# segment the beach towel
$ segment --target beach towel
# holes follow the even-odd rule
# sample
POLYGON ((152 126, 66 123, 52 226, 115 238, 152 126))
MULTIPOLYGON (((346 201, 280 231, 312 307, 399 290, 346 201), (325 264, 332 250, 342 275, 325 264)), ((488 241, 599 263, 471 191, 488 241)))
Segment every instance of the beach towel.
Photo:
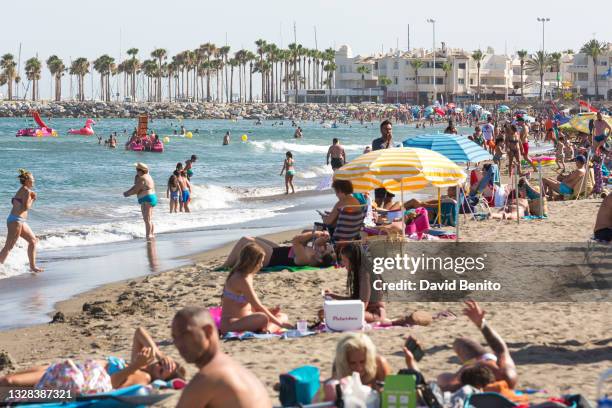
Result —
POLYGON ((288 339, 295 338, 306 337, 314 335, 318 333, 318 331, 311 331, 301 332, 297 330, 284 330, 274 333, 257 333, 249 331, 241 332, 230 332, 226 333, 222 336, 222 340, 226 341, 235 340, 267 339, 288 339))
POLYGON ((277 272, 285 270, 292 272, 310 271, 315 270, 321 269, 323 268, 305 265, 303 266, 299 266, 293 265, 295 266, 281 265, 275 265, 277 266, 273 266, 262 268, 260 272, 266 273, 273 272, 277 272))

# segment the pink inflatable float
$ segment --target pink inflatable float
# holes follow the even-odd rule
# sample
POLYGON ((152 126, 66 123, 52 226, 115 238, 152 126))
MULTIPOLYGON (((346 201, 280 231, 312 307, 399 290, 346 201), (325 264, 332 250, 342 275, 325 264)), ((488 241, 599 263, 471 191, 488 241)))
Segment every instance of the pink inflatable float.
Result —
POLYGON ((17 137, 34 137, 53 136, 57 136, 57 132, 53 129, 47 126, 42 120, 38 112, 34 110, 31 113, 34 120, 39 127, 37 128, 26 128, 18 130, 16 134, 17 137))
POLYGON ((77 129, 71 129, 67 132, 70 134, 77 135, 82 135, 89 136, 94 135, 95 132, 91 126, 96 124, 95 123, 92 119, 87 119, 85 124, 83 128, 77 129))

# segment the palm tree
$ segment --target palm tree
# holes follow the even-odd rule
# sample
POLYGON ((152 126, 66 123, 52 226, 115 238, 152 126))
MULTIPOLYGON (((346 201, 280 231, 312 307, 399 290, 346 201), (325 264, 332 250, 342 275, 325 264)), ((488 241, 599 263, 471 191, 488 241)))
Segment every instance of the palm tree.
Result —
POLYGON ((89 73, 89 69, 90 63, 86 58, 80 57, 73 61, 69 71, 71 75, 76 75, 78 80, 77 84, 78 86, 77 100, 81 101, 85 101, 84 90, 84 76, 89 73))
POLYGON ((392 80, 384 75, 380 75, 378 78, 378 81, 379 85, 383 87, 385 92, 385 96, 387 96, 387 87, 392 84, 392 80))
MULTIPOLYGON (((219 48, 219 55, 221 58, 223 63, 225 80, 223 82, 223 75, 222 78, 222 87, 223 89, 223 84, 225 84, 225 100, 229 102, 228 75, 228 57, 230 50, 230 46, 223 46, 219 48)), ((223 97, 222 100, 223 102, 223 97)))
POLYGON ((51 55, 47 60, 46 63, 49 70, 54 79, 55 83, 55 101, 61 101, 61 79, 66 68, 63 62, 60 58, 55 55, 51 55))
MULTIPOLYGON (((267 43, 264 39, 259 39, 255 41, 255 45, 257 46, 257 50, 256 51, 259 56, 259 64, 262 65, 263 63, 263 56, 266 51, 266 47, 267 43)), ((261 81, 262 85, 261 84, 262 96, 262 102, 265 102, 264 95, 265 86, 264 85, 265 77, 264 79, 263 71, 258 71, 262 73, 261 77, 261 81)))
POLYGON ((161 81, 162 69, 163 60, 167 59, 167 52, 164 48, 159 48, 151 51, 151 57, 156 59, 158 63, 158 70, 157 97, 157 101, 161 103, 162 95, 162 85, 161 81))
MULTIPOLYGON (((245 57, 244 62, 245 60, 244 68, 248 62, 249 66, 249 102, 252 103, 253 101, 252 77, 253 71, 253 63, 256 59, 256 55, 252 52, 250 51, 246 51, 245 57)), ((246 98, 246 86, 245 88, 245 100, 246 98)), ((246 75, 245 77, 245 82, 246 80, 246 75)))
POLYGON ((562 55, 560 52, 552 52, 550 56, 550 61, 553 68, 557 74, 556 78, 557 80, 557 90, 559 93, 560 87, 560 83, 561 79, 560 74, 560 67, 561 63, 562 55))
POLYGON ((480 75, 481 61, 483 60, 484 56, 483 52, 479 49, 479 50, 474 51, 471 56, 474 61, 476 61, 477 67, 477 91, 478 99, 480 99, 481 94, 480 75))
POLYGON ((365 90, 365 75, 370 73, 372 71, 366 66, 362 66, 364 65, 357 67, 357 73, 361 74, 361 78, 363 83, 362 92, 362 100, 365 90))
POLYGON ((140 63, 136 57, 139 51, 137 48, 131 48, 127 50, 127 54, 131 57, 130 61, 127 66, 128 70, 127 71, 131 77, 131 95, 132 101, 136 101, 136 74, 140 66, 140 63))
POLYGON ((410 63, 415 72, 415 76, 416 96, 416 103, 419 104, 420 102, 419 86, 418 73, 419 69, 423 67, 424 64, 422 60, 418 58, 413 59, 410 63))
POLYGON ((520 60, 520 66, 521 86, 521 97, 524 97, 524 67, 527 55, 528 55, 528 51, 526 50, 518 50, 517 54, 520 60))
POLYGON ((229 59, 228 63, 230 67, 229 87, 229 91, 228 100, 231 104, 233 101, 233 84, 234 68, 238 66, 239 66, 239 61, 238 59, 234 57, 229 59))
POLYGON ((597 41, 596 39, 593 39, 583 45, 580 51, 588 56, 592 58, 594 69, 595 93, 597 99, 599 95, 598 78, 597 70, 599 56, 606 51, 606 45, 602 42, 597 41))
POLYGON ((543 93, 544 73, 550 65, 550 60, 549 55, 542 51, 538 51, 535 56, 533 56, 526 62, 527 68, 527 72, 532 73, 539 73, 540 79, 540 101, 543 101, 543 93))
POLYGON ((39 95, 38 86, 38 82, 41 77, 41 69, 42 65, 39 59, 34 57, 27 60, 25 66, 25 71, 27 79, 32 82, 32 100, 34 101, 38 99, 39 95))
POLYGON ((327 78, 325 81, 330 91, 332 88, 333 80, 333 76, 335 71, 337 67, 335 63, 333 61, 331 62, 327 62, 323 68, 326 73, 327 71, 327 78))
POLYGON ((7 85, 8 91, 7 89, 8 100, 12 100, 13 94, 13 83, 19 75, 16 68, 17 64, 15 63, 13 55, 9 53, 3 55, 0 59, 0 68, 2 68, 2 74, 4 81, 7 85))
POLYGON ((299 72, 298 63, 301 52, 302 46, 296 43, 292 43, 288 45, 289 50, 290 50, 293 63, 293 88, 295 92, 295 103, 297 103, 297 99, 298 83, 299 72))
POLYGON ((445 77, 444 82, 445 89, 444 90, 445 95, 445 99, 447 103, 449 102, 448 95, 448 78, 453 69, 453 67, 452 63, 448 62, 444 62, 442 65, 442 69, 444 73, 445 77))

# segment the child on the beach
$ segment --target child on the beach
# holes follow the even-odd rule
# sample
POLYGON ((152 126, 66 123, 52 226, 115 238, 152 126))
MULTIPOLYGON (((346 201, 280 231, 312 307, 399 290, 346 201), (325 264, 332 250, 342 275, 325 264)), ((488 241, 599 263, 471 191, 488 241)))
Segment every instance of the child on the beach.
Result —
POLYGON ((567 147, 565 143, 565 138, 562 136, 560 136, 556 147, 556 154, 555 161, 558 167, 557 171, 558 170, 562 170, 564 174, 566 169, 565 166, 565 152, 567 147))
POLYGON ((170 213, 177 213, 179 205, 179 197, 182 191, 176 175, 172 174, 169 179, 167 186, 166 197, 170 199, 169 206, 170 213))
POLYGON ((285 172, 285 178, 286 194, 289 194, 289 185, 291 188, 293 194, 295 191, 293 183, 293 179, 295 175, 294 162, 292 153, 289 150, 286 154, 286 158, 284 162, 283 167, 280 173, 281 177, 285 172))
POLYGON ((498 137, 495 141, 495 145, 494 152, 493 161, 499 168, 501 165, 501 160, 503 156, 504 152, 504 138, 502 137, 498 137))

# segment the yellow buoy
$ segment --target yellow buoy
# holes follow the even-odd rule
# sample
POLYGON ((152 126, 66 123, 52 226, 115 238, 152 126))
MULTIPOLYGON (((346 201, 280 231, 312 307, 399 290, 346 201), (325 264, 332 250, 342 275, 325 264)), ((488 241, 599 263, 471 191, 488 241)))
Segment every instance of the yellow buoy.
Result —
POLYGON ((164 143, 168 143, 170 142, 170 138, 167 136, 165 137, 164 137, 163 141, 164 143))
POLYGON ((193 135, 192 132, 187 132, 185 135, 185 137, 191 139, 193 135))
POLYGON ((52 135, 52 136, 57 137, 58 136, 57 131, 53 130, 52 135))
POLYGON ((37 136, 38 137, 42 137, 42 131, 38 130, 35 132, 36 137, 37 136))
POLYGON ((245 134, 243 134, 241 138, 243 142, 249 141, 248 140, 248 136, 245 134))

